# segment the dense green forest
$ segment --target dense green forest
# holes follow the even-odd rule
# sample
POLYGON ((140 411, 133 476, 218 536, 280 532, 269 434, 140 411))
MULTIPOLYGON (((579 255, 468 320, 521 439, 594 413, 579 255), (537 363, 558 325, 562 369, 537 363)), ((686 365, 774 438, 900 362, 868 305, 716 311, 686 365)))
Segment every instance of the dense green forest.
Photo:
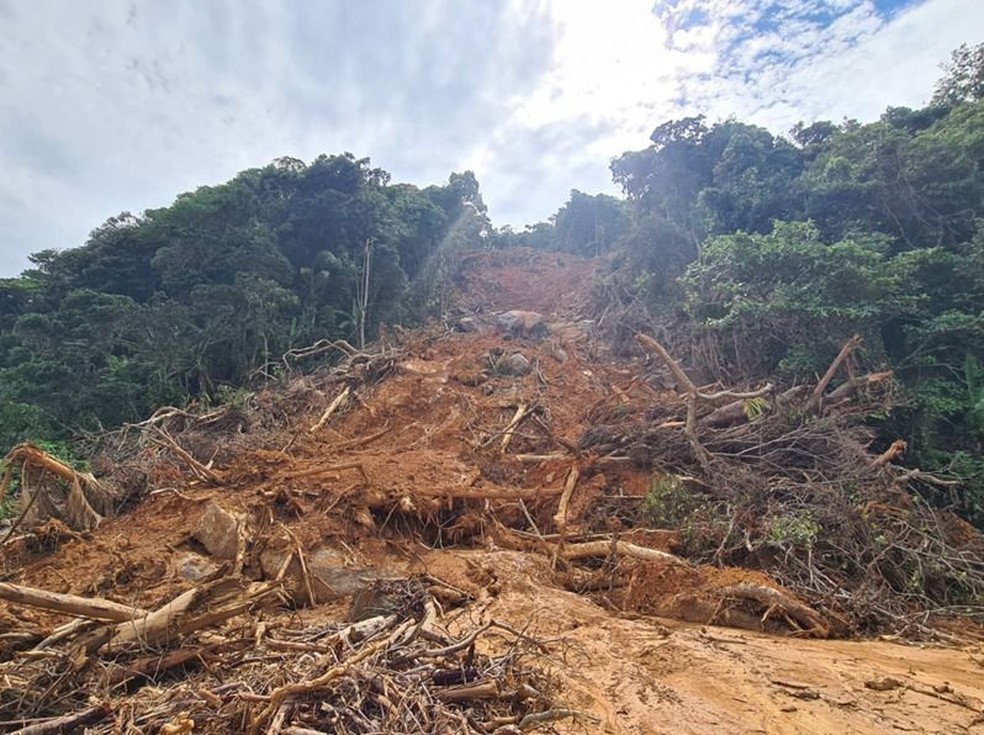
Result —
POLYGON ((615 158, 610 169, 625 198, 575 192, 550 220, 519 231, 491 226, 473 173, 452 174, 444 186, 393 185, 388 174, 349 154, 319 157, 309 165, 292 158, 243 172, 226 184, 181 195, 170 207, 109 219, 75 250, 38 252, 22 276, 0 281, 0 443, 60 438, 140 419, 162 404, 220 400, 234 390, 274 376, 285 351, 326 339, 370 340, 381 323, 410 322, 442 309, 435 285, 445 270, 445 252, 466 248, 535 247, 612 259, 605 292, 700 341, 711 377, 745 382, 767 377, 789 383, 820 373, 844 341, 856 332, 864 337, 864 362, 896 371, 900 408, 873 421, 886 440, 903 437, 909 442, 908 462, 964 481, 961 490, 938 498, 980 523, 984 516, 984 129, 984 45, 957 50, 929 105, 921 109, 888 108, 876 123, 822 121, 797 125, 786 138, 734 119, 711 124, 700 116, 662 123, 652 134, 650 147, 615 158))

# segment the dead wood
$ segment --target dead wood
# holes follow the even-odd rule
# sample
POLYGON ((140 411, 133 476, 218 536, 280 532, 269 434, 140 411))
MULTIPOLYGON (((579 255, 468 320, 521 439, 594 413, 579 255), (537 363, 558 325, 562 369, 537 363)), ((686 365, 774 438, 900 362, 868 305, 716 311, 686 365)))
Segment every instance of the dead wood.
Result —
POLYGON ((8 583, 0 583, 0 598, 23 605, 66 613, 79 617, 97 620, 125 621, 148 615, 147 611, 98 598, 89 598, 54 592, 8 583))
POLYGON ((503 431, 500 449, 500 453, 506 453, 509 445, 517 428, 531 411, 530 407, 525 403, 521 403, 517 408, 515 413, 507 426, 503 431))
POLYGON ((659 357, 675 377, 679 388, 683 389, 684 394, 683 398, 687 411, 684 433, 698 462, 706 470, 710 463, 711 455, 700 442, 698 435, 698 411, 701 404, 726 399, 733 401, 743 401, 760 397, 772 392, 773 388, 770 382, 760 389, 748 392, 741 392, 726 390, 710 393, 702 391, 686 374, 665 348, 654 339, 639 332, 636 336, 637 342, 649 353, 659 357))
POLYGON ((716 409, 702 420, 702 424, 711 427, 726 427, 748 422, 748 416, 746 410, 746 399, 739 399, 716 409))
POLYGON ((335 445, 333 449, 340 451, 360 448, 386 435, 391 430, 391 426, 385 426, 383 429, 367 436, 355 438, 335 445))
POLYGON ((205 465, 193 457, 188 451, 181 447, 173 437, 164 429, 158 426, 153 426, 154 437, 186 463, 189 468, 198 479, 216 485, 224 484, 224 478, 222 474, 205 465))
POLYGON ((43 503, 44 511, 40 515, 42 520, 53 515, 60 517, 74 530, 89 530, 99 525, 105 515, 112 511, 116 495, 109 487, 103 485, 90 473, 78 472, 32 444, 25 443, 15 446, 5 457, 8 467, 0 487, 0 497, 6 496, 13 476, 11 468, 19 462, 21 469, 21 498, 23 512, 6 536, 9 537, 36 503, 43 503), (47 497, 48 493, 40 484, 45 474, 52 475, 65 483, 69 488, 63 509, 59 512, 56 503, 47 497), (29 469, 40 470, 41 476, 28 478, 28 474, 29 469))
POLYGON ((348 400, 351 395, 351 386, 346 386, 342 392, 333 400, 325 410, 317 422, 310 427, 309 433, 315 433, 324 426, 334 413, 342 407, 348 400))
POLYGON ((127 622, 115 628, 108 643, 109 648, 117 647, 136 641, 141 641, 146 645, 152 645, 162 637, 166 635, 169 628, 178 616, 187 611, 207 594, 205 588, 195 588, 184 592, 160 608, 151 612, 139 619, 127 622))
POLYGON ((562 556, 569 560, 573 560, 594 557, 606 557, 615 553, 647 561, 684 566, 691 566, 690 562, 673 554, 641 546, 624 541, 608 539, 567 545, 563 547, 562 556))
POLYGON ((274 592, 277 586, 270 584, 257 585, 245 591, 235 579, 222 579, 204 586, 185 591, 161 607, 140 618, 124 622, 91 637, 87 644, 87 649, 92 651, 106 644, 108 649, 115 649, 138 642, 144 646, 155 646, 191 632, 212 626, 244 612, 274 592))
POLYGON ((869 385, 882 382, 889 379, 894 375, 894 371, 884 371, 866 374, 852 378, 840 385, 824 398, 823 402, 823 406, 828 409, 838 406, 851 398, 858 390, 869 385))
POLYGON ((345 340, 329 340, 323 339, 307 347, 291 349, 284 354, 281 359, 287 369, 291 369, 290 360, 297 360, 314 356, 336 350, 341 352, 349 359, 360 357, 370 357, 367 354, 358 350, 345 340))
POLYGON ((316 466, 284 473, 281 477, 285 479, 297 479, 315 476, 331 472, 337 472, 345 470, 359 470, 364 480, 368 481, 363 462, 354 461, 324 465, 318 465, 316 466))
POLYGON ((804 633, 817 637, 826 638, 830 636, 830 626, 815 610, 778 590, 762 586, 743 583, 722 588, 717 591, 725 597, 754 600, 758 602, 767 608, 763 621, 777 611, 783 613, 797 623, 802 628, 804 633))
POLYGON ((839 368, 848 357, 860 346, 862 339, 859 335, 855 335, 842 346, 840 351, 812 392, 808 401, 806 407, 809 412, 815 412, 819 410, 824 392, 839 368))
POLYGON ((248 731, 251 735, 256 735, 271 719, 285 700, 306 693, 317 691, 333 681, 347 674, 354 666, 378 653, 394 643, 411 627, 413 620, 407 620, 389 636, 366 646, 342 662, 330 668, 327 672, 309 681, 284 685, 271 692, 269 705, 256 717, 251 721, 248 731))
POLYGON ((27 725, 16 731, 17 735, 59 735, 73 732, 81 728, 93 725, 108 717, 113 712, 108 704, 103 703, 89 707, 80 711, 27 725))
POLYGON ((558 506, 558 510, 554 516, 554 523, 558 531, 563 534, 566 529, 568 509, 571 498, 580 476, 580 472, 577 466, 573 466, 568 474, 558 506))
POLYGON ((884 452, 873 460, 873 464, 877 466, 886 466, 906 451, 907 443, 905 440, 899 439, 893 442, 884 452))
POLYGON ((665 348, 653 338, 641 333, 637 333, 635 338, 640 345, 649 353, 658 356, 670 371, 673 376, 679 388, 684 392, 694 394, 698 393, 698 388, 686 374, 677 362, 673 359, 665 348))
POLYGON ((449 689, 438 692, 437 696, 441 701, 448 702, 457 702, 497 698, 501 695, 501 689, 496 681, 481 682, 483 683, 468 686, 449 689))

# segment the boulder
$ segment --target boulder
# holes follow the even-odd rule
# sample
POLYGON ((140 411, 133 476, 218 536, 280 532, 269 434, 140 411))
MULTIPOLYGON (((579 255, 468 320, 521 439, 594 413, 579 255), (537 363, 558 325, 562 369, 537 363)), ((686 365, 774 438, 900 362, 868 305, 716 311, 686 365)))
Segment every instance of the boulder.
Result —
POLYGON ((197 582, 211 578, 218 573, 222 565, 207 557, 193 552, 185 552, 178 555, 174 561, 174 570, 177 575, 188 581, 197 582))
POLYGON ((463 317, 457 320, 455 327, 459 332, 469 333, 478 331, 478 324, 475 318, 469 316, 467 317, 463 317))
MULTIPOLYGON (((314 604, 354 594, 365 587, 368 582, 378 577, 379 573, 371 567, 355 564, 342 552, 328 547, 324 547, 305 554, 305 562, 311 578, 311 587, 315 597, 314 604)), ((264 578, 275 579, 286 562, 287 567, 283 577, 287 582, 295 604, 312 604, 309 599, 300 564, 291 548, 278 549, 268 548, 260 554, 260 563, 264 578)))
POLYGON ((501 375, 516 376, 523 376, 529 374, 532 370, 532 365, 529 359, 525 355, 520 352, 516 352, 502 357, 496 362, 496 372, 501 375))
POLYGON ((496 324, 499 329, 513 336, 540 338, 546 336, 548 329, 544 316, 536 312, 517 310, 510 310, 499 314, 496 318, 496 324))
POLYGON ((209 502, 201 519, 193 535, 212 556, 221 559, 235 559, 238 546, 238 531, 240 523, 236 516, 222 508, 214 502, 209 502))

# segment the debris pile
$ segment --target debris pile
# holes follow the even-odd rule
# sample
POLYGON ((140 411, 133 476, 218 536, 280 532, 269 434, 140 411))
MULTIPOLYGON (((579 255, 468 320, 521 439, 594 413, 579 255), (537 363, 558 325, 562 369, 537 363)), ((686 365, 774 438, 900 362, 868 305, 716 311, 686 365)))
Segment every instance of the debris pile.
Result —
POLYGON ((599 631, 642 656, 670 633, 606 615, 655 615, 807 639, 879 634, 952 643, 974 639, 984 585, 984 540, 960 519, 915 500, 924 484, 947 481, 894 464, 904 444, 873 454, 861 417, 893 400, 890 375, 844 369, 858 344, 852 339, 816 385, 700 386, 659 341, 641 333, 629 358, 609 352, 585 312, 592 263, 564 255, 511 252, 463 257, 457 318, 425 330, 385 329, 380 343, 361 351, 342 341, 326 341, 284 355, 277 369, 290 377, 218 409, 163 408, 146 420, 92 440, 93 473, 77 472, 29 444, 10 452, 4 486, 19 481, 24 512, 0 537, 0 711, 3 731, 57 732, 85 725, 92 732, 456 732, 584 731, 598 717, 610 732, 621 732, 610 696, 578 679, 577 665, 626 667, 617 650, 597 650, 599 631), (959 630, 939 620, 944 614, 962 621, 959 630), (550 286, 531 289, 532 276, 550 286))

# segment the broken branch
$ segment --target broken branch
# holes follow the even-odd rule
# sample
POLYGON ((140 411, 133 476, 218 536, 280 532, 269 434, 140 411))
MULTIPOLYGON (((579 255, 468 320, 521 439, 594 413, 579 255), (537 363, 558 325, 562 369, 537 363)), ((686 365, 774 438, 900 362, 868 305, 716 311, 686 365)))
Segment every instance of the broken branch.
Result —
POLYGON ((49 591, 7 583, 0 583, 0 598, 23 605, 65 613, 84 618, 119 622, 131 620, 148 614, 147 611, 98 598, 89 598, 49 591))

